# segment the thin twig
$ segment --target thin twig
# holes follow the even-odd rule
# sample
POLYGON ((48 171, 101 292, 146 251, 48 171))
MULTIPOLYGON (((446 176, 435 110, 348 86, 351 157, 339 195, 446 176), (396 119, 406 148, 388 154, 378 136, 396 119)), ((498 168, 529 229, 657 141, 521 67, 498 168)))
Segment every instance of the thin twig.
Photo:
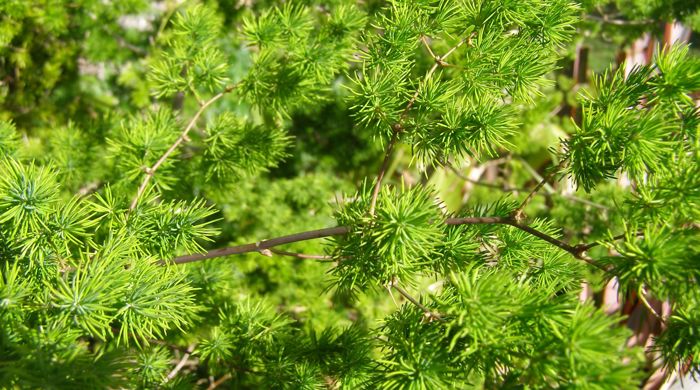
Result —
POLYGON ((421 303, 415 298, 408 293, 405 289, 398 285, 396 278, 394 278, 391 283, 391 287, 395 289, 405 298, 410 302, 422 310, 428 318, 432 319, 433 318, 440 320, 442 320, 442 316, 438 313, 433 312, 427 307, 421 303))
MULTIPOLYGON (((567 195, 559 193, 547 183, 543 187, 550 196, 558 196, 563 198, 569 200, 584 204, 604 210, 610 209, 607 206, 585 199, 572 195, 567 195)), ((518 158, 523 164, 524 166, 536 180, 541 181, 545 180, 524 158, 518 158)), ((539 191, 537 194, 540 195, 539 191)))
MULTIPOLYGON (((480 180, 475 180, 468 177, 451 165, 446 166, 459 178, 475 185, 494 188, 504 192, 524 192, 528 190, 521 187, 512 187, 505 184, 500 185, 494 183, 484 182, 480 180)), ((608 207, 598 203, 593 202, 589 200, 570 195, 560 194, 561 193, 547 191, 549 194, 537 193, 536 195, 547 197, 548 196, 556 196, 568 200, 580 203, 603 210, 607 210, 608 207)), ((547 190, 547 185, 543 187, 547 190)))
POLYGON ((131 51, 135 54, 142 56, 146 56, 146 50, 142 49, 142 48, 132 44, 125 40, 122 36, 112 35, 112 37, 116 40, 118 45, 123 48, 127 49, 131 51))
POLYGON ((641 26, 653 24, 657 23, 657 21, 649 19, 650 20, 631 20, 611 19, 605 16, 585 15, 585 19, 593 20, 608 24, 620 26, 641 26))
POLYGON ((187 349, 178 363, 167 376, 163 379, 163 383, 166 383, 174 378, 185 365, 195 347, 195 344, 191 344, 187 349))
POLYGON ((458 44, 454 46, 445 54, 441 57, 438 59, 443 61, 447 59, 447 57, 451 55, 453 52, 466 43, 470 41, 473 35, 473 32, 458 42, 458 44))
MULTIPOLYGON (((192 254, 178 257, 170 261, 161 261, 161 265, 171 263, 180 264, 231 255, 263 251, 280 245, 320 238, 347 234, 351 229, 346 226, 335 227, 303 232, 274 238, 258 242, 223 248, 215 249, 203 254, 192 254)), ((584 261, 604 271, 608 271, 607 269, 588 256, 582 248, 589 244, 572 246, 558 239, 525 224, 519 223, 511 217, 490 216, 488 217, 470 217, 448 218, 444 221, 446 225, 483 224, 499 224, 512 226, 541 239, 570 253, 576 258, 584 261)))
MULTIPOLYGON (((420 37, 422 41, 427 48, 431 56, 435 62, 427 72, 423 82, 424 84, 429 79, 440 66, 444 67, 450 65, 445 60, 456 50, 471 39, 472 34, 462 39, 459 43, 448 50, 448 52, 441 56, 436 56, 429 46, 424 36, 420 37)), ((408 113, 415 103, 420 93, 420 86, 419 86, 403 111, 401 115, 400 126, 408 115, 408 113)))
POLYGON ((431 57, 434 58, 436 57, 434 53, 428 43, 427 40, 426 36, 422 35, 424 36, 421 36, 421 41, 424 45, 428 51, 431 57))
POLYGON ((563 159, 552 172, 540 181, 537 185, 523 201, 517 209, 513 213, 513 218, 517 221, 522 221, 523 217, 523 210, 527 205, 531 201, 541 188, 551 180, 559 171, 565 164, 568 159, 563 159))
POLYGON ((645 296, 645 289, 644 285, 641 285, 638 290, 638 296, 640 300, 650 313, 655 317, 662 323, 665 323, 665 319, 659 314, 653 308, 648 301, 645 296))
MULTIPOLYGON (((283 236, 248 244, 234 246, 225 248, 215 249, 203 254, 193 254, 177 257, 171 261, 175 264, 180 264, 204 260, 207 259, 231 255, 255 252, 281 245, 286 244, 314 239, 338 235, 343 235, 348 233, 349 229, 344 226, 334 227, 304 232, 283 236)), ((162 263, 170 263, 167 261, 162 261, 162 263)))
POLYGON ((175 5, 166 10, 165 14, 161 20, 159 27, 155 34, 149 38, 151 46, 155 46, 159 37, 161 36, 167 25, 170 19, 177 10, 185 2, 177 2, 176 0, 175 5))
POLYGON ((275 254, 287 256, 294 257, 302 259, 325 260, 332 260, 333 258, 332 256, 307 254, 291 252, 286 251, 273 248, 265 249, 263 251, 267 250, 275 254))
POLYGON ((449 225, 474 224, 502 224, 512 226, 525 232, 541 239, 568 252, 576 258, 596 267, 604 271, 608 271, 605 267, 601 265, 577 247, 573 246, 523 223, 518 222, 512 217, 467 217, 465 218, 449 218, 444 222, 449 225))
POLYGON ((377 175, 370 202, 370 206, 369 211, 370 216, 374 216, 376 205, 382 182, 388 168, 391 158, 394 147, 398 140, 398 133, 394 132, 385 152, 385 156, 379 171, 377 175))
POLYGON ((498 189, 504 192, 523 192, 527 190, 525 188, 515 187, 511 187, 505 184, 501 185, 472 179, 465 175, 457 169, 452 165, 447 165, 448 169, 449 169, 458 177, 463 180, 476 185, 488 187, 498 189))
MULTIPOLYGON (((539 174, 535 168, 522 157, 519 157, 518 160, 522 163, 525 168, 533 177, 538 183, 545 180, 543 176, 539 174)), ((555 192, 554 188, 550 184, 546 182, 542 187, 550 194, 555 192)))
POLYGON ((77 196, 82 197, 86 196, 92 193, 100 187, 101 183, 102 182, 96 181, 95 181, 86 184, 79 189, 76 194, 77 196))
MULTIPOLYGON (((580 244, 575 247, 580 251, 586 251, 590 250, 590 249, 603 244, 603 242, 608 241, 606 240, 601 240, 593 242, 586 244, 580 244)), ((625 233, 612 237, 611 241, 615 241, 623 239, 627 238, 626 237, 626 233, 625 233)), ((641 237, 645 235, 643 231, 638 231, 636 234, 637 237, 641 237)))
POLYGON ((141 184, 138 189, 137 193, 133 199, 129 208, 129 211, 133 211, 136 207, 140 198, 146 190, 148 184, 154 175, 156 171, 177 148, 181 143, 187 140, 187 135, 194 126, 201 115, 208 107, 226 94, 232 91, 236 87, 233 85, 228 87, 223 91, 214 96, 202 104, 178 138, 162 155, 153 166, 146 168, 146 174, 141 184))
POLYGON ((607 210, 610 208, 606 206, 586 199, 580 198, 572 195, 568 195, 556 193, 555 194, 551 194, 553 195, 561 197, 568 200, 584 204, 593 207, 603 210, 607 210))
MULTIPOLYGON (((403 125, 411 109, 417 100, 420 93, 420 84, 407 104, 400 116, 398 122, 394 124, 392 128, 393 132, 392 137, 385 152, 385 156, 383 162, 377 175, 371 199, 369 212, 370 216, 374 216, 378 196, 381 188, 382 182, 390 161, 393 150, 398 140, 398 135, 403 129, 403 125)), ((421 40, 428 49, 435 62, 425 75, 423 84, 430 79, 439 66, 447 66, 445 59, 456 50, 471 38, 471 34, 464 38, 455 46, 448 50, 448 52, 441 57, 434 54, 427 42, 425 36, 421 36, 421 40)))
POLYGON ((518 222, 510 217, 465 217, 461 218, 448 218, 445 223, 449 225, 476 224, 502 224, 515 227, 558 247, 576 256, 578 253, 576 248, 560 240, 538 230, 527 225, 518 222))
MULTIPOLYGON (((410 111, 419 96, 420 92, 420 84, 408 102, 402 113, 400 117, 399 125, 398 127, 402 126, 410 111)), ((424 80, 424 84, 429 79, 440 65, 440 63, 436 61, 429 70, 426 74, 424 80)), ((433 58, 439 58, 438 56, 433 58)))
POLYGON ((228 380, 233 376, 229 373, 227 373, 215 381, 211 383, 209 387, 206 389, 211 390, 212 390, 216 388, 228 380))
POLYGON ((125 38, 110 31, 104 25, 100 27, 101 30, 115 40, 120 47, 127 49, 131 51, 135 54, 142 56, 146 55, 146 50, 140 47, 134 45, 128 42, 125 38))

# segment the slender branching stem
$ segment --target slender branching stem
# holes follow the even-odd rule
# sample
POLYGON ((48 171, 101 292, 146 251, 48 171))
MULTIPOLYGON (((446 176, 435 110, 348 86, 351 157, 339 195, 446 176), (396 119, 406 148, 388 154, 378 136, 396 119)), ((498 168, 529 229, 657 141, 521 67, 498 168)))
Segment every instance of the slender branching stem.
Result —
POLYGON ((207 389, 211 390, 215 389, 225 382, 232 378, 232 375, 229 373, 225 374, 215 381, 211 383, 207 389))
POLYGON ((501 185, 494 183, 485 182, 480 180, 476 180, 472 179, 465 175, 452 165, 446 165, 448 169, 454 173, 460 179, 476 185, 498 189, 504 192, 523 192, 527 190, 525 188, 515 187, 511 187, 505 184, 501 185))
MULTIPOLYGON (((586 244, 580 244, 575 247, 580 251, 584 252, 589 250, 597 246, 602 245, 603 241, 597 241, 586 244)), ((616 241, 621 240, 626 238, 626 234, 624 233, 616 236, 612 237, 611 241, 616 241)), ((637 237, 641 237, 645 235, 643 231, 638 231, 636 234, 637 237)))
MULTIPOLYGON (((443 56, 436 56, 428 44, 425 36, 421 36, 421 40, 426 47, 435 62, 428 71, 424 79, 424 84, 430 79, 439 66, 444 66, 443 67, 449 64, 445 61, 452 53, 471 39, 471 34, 463 39, 456 45, 449 49, 443 56)), ((405 120, 410 110, 415 103, 420 93, 420 87, 416 89, 416 90, 403 111, 400 120, 400 125, 405 120)))
MULTIPOLYGON (((451 170, 456 176, 463 180, 475 185, 497 189, 504 192, 524 192, 528 190, 524 188, 508 186, 507 184, 499 184, 486 182, 472 179, 462 173, 452 165, 447 165, 447 168, 451 170)), ((570 195, 550 193, 544 194, 539 192, 535 195, 545 196, 556 195, 564 199, 580 203, 603 210, 608 210, 607 206, 585 199, 570 195)))
POLYGON ((385 156, 379 171, 376 178, 370 202, 370 206, 369 211, 370 216, 374 216, 378 197, 381 187, 382 182, 388 168, 390 162, 394 147, 398 141, 398 133, 394 132, 385 152, 385 156))
POLYGON ((589 257, 582 251, 578 248, 525 224, 518 222, 512 217, 466 217, 464 218, 449 218, 444 222, 449 225, 476 224, 500 224, 512 226, 525 232, 541 239, 568 252, 576 258, 584 261, 604 271, 605 268, 589 257))
POLYGON ((281 245, 325 237, 348 234, 350 228, 343 226, 334 227, 303 232, 274 238, 253 243, 223 248, 213 250, 203 254, 193 254, 178 257, 172 260, 173 263, 180 264, 199 261, 207 259, 245 253, 258 252, 281 245))
MULTIPOLYGON (((398 122, 393 125, 393 129, 392 137, 387 146, 382 164, 376 178, 370 202, 370 207, 369 212, 370 216, 374 216, 377 200, 385 174, 390 162, 392 154, 399 137, 399 133, 403 130, 403 125, 411 109, 417 100, 420 93, 420 84, 408 102, 401 115, 398 122)), ((428 71, 425 76, 423 84, 430 79, 439 66, 447 66, 445 59, 470 39, 471 35, 463 39, 456 45, 450 49, 442 56, 436 56, 428 44, 425 36, 421 36, 421 40, 428 50, 435 62, 428 71)))
POLYGON ((542 187, 546 185, 560 170, 564 166, 568 160, 568 158, 566 158, 561 161, 553 171, 539 182, 535 188, 531 191, 516 210, 512 213, 513 217, 516 221, 522 221, 523 217, 523 211, 524 209, 539 191, 542 187))
POLYGON ((473 36, 473 32, 463 38, 454 46, 446 53, 439 59, 443 61, 444 61, 455 51, 463 45, 468 42, 470 42, 473 36))
POLYGON ((291 252, 273 248, 266 249, 264 250, 269 250, 271 253, 279 255, 294 257, 302 259, 323 260, 331 260, 334 258, 331 256, 323 255, 307 254, 291 252))
POLYGON ((205 103, 201 98, 199 94, 193 84, 189 84, 188 87, 189 90, 192 94, 200 107, 204 105, 205 103))
POLYGON ((196 345, 192 344, 187 349, 177 364, 167 375, 163 380, 163 383, 166 383, 171 380, 174 379, 187 362, 191 354, 194 350, 195 346, 196 345))
POLYGON ((187 135, 194 127, 197 121, 206 109, 226 94, 232 91, 236 87, 233 84, 200 105, 199 110, 194 115, 180 135, 176 140, 161 156, 154 165, 145 169, 146 173, 142 182, 138 189, 137 193, 134 197, 128 210, 131 211, 135 209, 139 200, 146 190, 147 186, 157 170, 178 147, 182 143, 188 139, 187 135))
POLYGON ((395 277, 391 282, 391 286, 400 294, 406 299, 414 305, 421 309, 429 319, 435 319, 442 320, 442 316, 438 313, 433 312, 427 307, 421 303, 398 284, 398 282, 395 277))
POLYGON ((427 37, 423 35, 422 37, 421 35, 421 41, 429 53, 432 58, 435 58, 436 56, 432 50, 427 40, 427 37))
MULTIPOLYGON (((303 232, 247 244, 215 249, 203 254, 192 254, 174 258, 171 262, 175 264, 180 264, 199 261, 207 259, 246 253, 259 252, 281 245, 314 239, 347 234, 351 229, 346 226, 335 227, 303 232)), ((471 217, 447 218, 444 223, 448 225, 479 224, 499 224, 512 226, 562 249, 568 252, 576 258, 586 262, 604 271, 608 270, 588 256, 581 248, 587 245, 573 246, 525 224, 519 223, 511 217, 471 217)), ((162 265, 170 262, 162 261, 162 265)))
MULTIPOLYGON (((413 106, 417 100, 420 94, 420 85, 416 90, 413 95, 408 102, 402 113, 400 117, 400 121, 399 126, 402 126, 410 111, 413 106)), ((436 61, 431 67, 426 74, 424 79, 424 83, 431 78, 434 73, 440 65, 440 63, 436 61)), ((433 58, 438 58, 437 56, 433 58)))
POLYGON ((662 315, 658 314, 658 313, 651 305, 646 298, 645 294, 645 290, 646 290, 644 285, 641 285, 638 290, 638 294, 637 294, 639 298, 642 303, 650 313, 662 323, 665 324, 665 320, 662 315))
POLYGON ((605 15, 601 16, 593 15, 585 15, 585 19, 592 20, 608 24, 619 26, 643 26, 658 23, 656 20, 650 20, 652 19, 644 20, 633 20, 611 19, 605 15))
POLYGON ((182 4, 178 1, 174 1, 172 2, 167 2, 166 7, 167 7, 166 12, 161 19, 158 29, 153 36, 149 37, 150 45, 155 46, 159 37, 161 36, 171 18, 178 9, 182 4))

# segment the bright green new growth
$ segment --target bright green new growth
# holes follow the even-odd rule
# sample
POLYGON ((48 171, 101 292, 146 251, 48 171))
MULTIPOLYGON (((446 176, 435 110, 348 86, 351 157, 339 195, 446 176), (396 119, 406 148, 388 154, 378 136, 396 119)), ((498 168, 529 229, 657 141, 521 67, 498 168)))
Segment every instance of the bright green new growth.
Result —
MULTIPOLYGON (((552 107, 566 50, 587 27, 578 21, 608 3, 559 0, 320 2, 166 2, 162 12, 136 0, 111 7, 98 0, 83 0, 32 11, 18 3, 0 6, 0 192, 0 386, 11 388, 219 388, 353 389, 528 388, 636 388, 651 375, 626 323, 628 313, 610 313, 585 296, 584 284, 599 293, 613 277, 625 302, 638 302, 636 315, 659 329, 648 352, 665 374, 695 372, 700 368, 699 307, 700 113, 693 98, 700 88, 700 60, 683 44, 658 48, 652 63, 624 73, 624 65, 595 77, 576 103, 581 116, 560 126, 552 107), (497 177, 514 194, 502 195, 496 182, 480 183, 479 177, 453 180, 466 167, 497 177), (340 162, 339 148, 374 156, 369 168, 361 158, 340 162), (557 180, 565 177, 586 193, 565 193, 557 180), (43 58, 44 81, 27 74, 43 58), (51 90, 45 97, 34 92, 37 86, 51 90), (143 22, 149 28, 128 27, 143 22)), ((675 4, 666 11, 636 1, 625 16, 694 18, 695 9, 675 4)))
POLYGON ((342 290, 364 290, 370 287, 379 287, 399 280, 410 281, 424 268, 430 264, 426 261, 434 254, 435 248, 442 238, 442 230, 439 211, 428 190, 418 187, 404 191, 385 187, 379 195, 377 202, 376 216, 371 217, 367 215, 370 194, 367 190, 357 194, 355 200, 337 213, 338 226, 352 226, 347 235, 338 238, 335 244, 334 257, 340 263, 332 271, 337 277, 336 286, 342 290))
POLYGON ((371 37, 363 54, 362 73, 356 76, 352 100, 356 118, 360 124, 371 127, 385 139, 404 133, 419 161, 428 164, 444 163, 451 158, 462 160, 469 156, 483 158, 495 155, 498 149, 509 145, 507 138, 515 132, 517 103, 529 103, 545 80, 543 76, 555 67, 556 49, 571 37, 578 7, 568 1, 512 3, 467 2, 457 3, 442 1, 438 2, 395 2, 387 15, 382 16, 378 23, 379 34, 371 37), (426 50, 429 55, 425 63, 426 50))
POLYGON ((688 58, 687 47, 676 46, 656 56, 655 67, 637 67, 626 77, 620 69, 611 76, 607 74, 596 80, 597 96, 588 96, 583 103, 583 123, 571 139, 566 142, 567 158, 571 158, 570 173, 587 191, 603 179, 614 176, 621 168, 636 182, 644 182, 645 175, 653 175, 662 169, 663 162, 675 160, 688 152, 682 143, 690 137, 695 137, 684 124, 688 112, 694 117, 695 105, 689 95, 699 87, 697 80, 700 75, 700 62, 695 58, 688 58))

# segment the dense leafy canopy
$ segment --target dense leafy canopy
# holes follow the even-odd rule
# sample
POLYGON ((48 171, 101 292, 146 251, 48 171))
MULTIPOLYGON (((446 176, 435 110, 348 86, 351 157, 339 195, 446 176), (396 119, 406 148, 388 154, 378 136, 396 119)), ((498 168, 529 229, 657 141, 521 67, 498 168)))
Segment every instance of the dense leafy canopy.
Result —
POLYGON ((574 45, 610 37, 621 46, 675 18, 700 27, 700 9, 693 2, 528 0, 259 1, 119 1, 81 0, 33 6, 25 1, 0 2, 0 388, 345 388, 426 389, 455 388, 636 388, 661 367, 666 375, 700 370, 700 161, 699 57, 684 43, 656 47, 652 60, 629 71, 618 63, 576 88, 567 73, 574 45), (586 299, 586 288, 603 295, 610 280, 648 326, 657 328, 645 352, 634 343, 635 333, 625 323, 632 310, 610 313, 598 300, 586 299))

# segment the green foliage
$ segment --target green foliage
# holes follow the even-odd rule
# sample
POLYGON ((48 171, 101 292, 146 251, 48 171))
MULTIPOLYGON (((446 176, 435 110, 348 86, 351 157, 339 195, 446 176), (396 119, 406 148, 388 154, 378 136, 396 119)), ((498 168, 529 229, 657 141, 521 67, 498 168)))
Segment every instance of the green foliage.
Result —
POLYGON ((213 121, 206 129, 207 136, 203 141, 208 147, 202 155, 200 171, 205 172, 207 181, 212 180, 221 183, 227 183, 233 180, 258 174, 262 171, 276 166, 281 159, 286 156, 285 150, 289 143, 289 138, 279 129, 270 128, 265 126, 254 126, 228 113, 224 113, 213 121))
POLYGON ((367 215, 371 196, 368 190, 357 194, 354 201, 338 211, 336 216, 339 226, 350 226, 352 230, 348 234, 337 239, 333 256, 340 263, 332 270, 337 279, 336 284, 340 289, 349 291, 385 285, 396 279, 409 282, 414 278, 416 272, 428 265, 422 261, 433 253, 434 247, 441 237, 442 229, 437 225, 439 216, 438 208, 427 190, 417 187, 404 191, 385 187, 377 197, 376 216, 367 215))
POLYGON ((469 156, 480 158, 495 155, 498 150, 512 146, 508 141, 517 124, 514 115, 518 106, 503 103, 507 100, 529 103, 545 80, 542 76, 554 68, 555 51, 572 35, 577 8, 566 0, 547 4, 535 1, 517 5, 475 2, 452 3, 444 2, 403 3, 394 1, 389 14, 382 16, 377 27, 382 34, 371 38, 363 55, 362 72, 355 77, 352 101, 359 123, 373 128, 378 135, 388 139, 394 133, 404 133, 421 162, 429 164, 443 163, 451 158, 464 159, 469 156))
POLYGON ((385 388, 419 388, 488 386, 498 384, 518 384, 535 387, 548 387, 575 383, 584 388, 605 388, 612 385, 621 388, 635 388, 636 382, 632 374, 633 366, 621 363, 618 356, 610 357, 609 349, 622 350, 626 335, 614 326, 615 321, 589 305, 577 305, 570 296, 553 297, 551 290, 539 288, 534 284, 514 278, 509 272, 471 267, 462 273, 452 275, 441 293, 431 298, 433 307, 441 313, 443 319, 426 322, 424 313, 413 306, 403 306, 400 311, 387 319, 383 328, 387 358, 382 362, 376 380, 385 388), (507 372, 501 367, 510 367, 507 372))
POLYGON ((696 264, 699 254, 697 250, 698 244, 697 233, 690 229, 671 230, 667 227, 661 227, 650 225, 640 231, 641 237, 637 237, 634 227, 627 227, 626 232, 627 236, 624 242, 609 244, 620 256, 603 260, 614 267, 614 271, 623 285, 639 286, 646 283, 655 286, 655 292, 658 296, 679 299, 692 291, 685 281, 695 279, 699 270, 696 264))
POLYGON ((137 356, 137 367, 134 371, 134 374, 141 378, 143 387, 159 384, 163 379, 167 373, 169 368, 170 353, 164 348, 160 346, 157 346, 146 350, 139 352, 137 356))
POLYGON ((13 159, 3 159, 0 168, 4 173, 0 183, 0 211, 0 223, 6 224, 13 234, 20 234, 25 236, 32 232, 40 231, 46 219, 55 206, 58 200, 58 186, 53 177, 53 173, 49 169, 31 164, 26 166, 13 159))
POLYGON ((700 359, 700 345, 698 341, 697 333, 700 329, 700 318, 698 318, 698 304, 697 291, 684 299, 686 304, 671 317, 668 330, 655 340, 655 349, 661 352, 664 362, 667 367, 676 369, 685 364, 690 365, 694 375, 698 375, 698 359, 700 359))
MULTIPOLYGON (((170 109, 164 108, 159 110, 150 112, 142 116, 131 118, 121 124, 107 140, 109 147, 108 151, 112 166, 123 178, 133 184, 141 178, 144 168, 152 166, 177 138, 179 124, 170 109)), ((169 188, 169 175, 162 174, 155 177, 156 187, 169 188)), ((166 173, 172 169, 173 161, 165 161, 164 166, 160 169, 166 173)))
POLYGON ((12 122, 4 121, 0 121, 0 156, 4 156, 11 155, 18 149, 19 139, 15 126, 12 122))
POLYGON ((588 191, 601 181, 614 176, 618 170, 624 170, 634 181, 642 181, 646 175, 651 175, 660 170, 662 162, 672 159, 674 154, 684 151, 673 145, 681 145, 685 140, 673 135, 683 127, 682 113, 691 102, 689 96, 690 91, 695 90, 699 63, 696 59, 688 57, 687 48, 676 46, 658 54, 655 67, 637 67, 627 77, 621 68, 611 76, 607 73, 595 81, 598 96, 588 95, 582 104, 583 118, 581 126, 577 126, 576 132, 566 143, 566 157, 571 159, 569 171, 578 184, 588 191))
POLYGON ((292 111, 300 110, 323 100, 329 91, 333 81, 344 68, 350 57, 360 29, 365 26, 365 18, 361 11, 351 5, 340 5, 330 13, 321 13, 308 7, 288 3, 281 7, 267 9, 260 14, 245 20, 243 32, 251 44, 257 46, 250 72, 242 81, 241 91, 264 112, 269 115, 287 115, 292 111))
POLYGON ((174 33, 168 43, 168 50, 163 54, 164 58, 152 65, 149 75, 156 88, 155 93, 156 97, 171 96, 181 91, 193 90, 196 96, 198 90, 205 90, 209 92, 216 92, 222 89, 227 80, 227 71, 223 54, 216 46, 215 40, 221 28, 221 22, 217 16, 211 9, 199 5, 195 5, 176 15, 173 21, 173 27, 174 33))
POLYGON ((35 5, 17 1, 0 3, 0 382, 2 388, 271 388, 275 389, 636 388, 658 368, 697 372, 700 362, 698 302, 700 190, 699 110, 700 60, 684 43, 658 49, 652 61, 625 74, 625 66, 612 67, 585 86, 568 80, 568 54, 577 37, 608 37, 622 44, 674 17, 693 23, 699 10, 689 2, 530 0, 257 1, 124 1, 78 0, 35 5), (614 278, 628 307, 637 304, 629 318, 599 308, 600 287, 614 278), (628 320, 654 332, 647 352, 631 345, 645 336, 626 326, 628 320), (659 300, 672 312, 652 313, 659 300), (587 300, 583 284, 597 297, 587 300))
POLYGON ((118 67, 137 58, 145 52, 142 48, 147 42, 149 32, 128 26, 121 18, 127 15, 147 12, 149 3, 142 0, 127 0, 108 6, 98 0, 81 0, 68 4, 62 1, 43 2, 40 7, 34 3, 10 0, 0 3, 0 79, 4 80, 0 86, 0 119, 14 118, 20 128, 40 126, 55 122, 64 123, 70 120, 87 122, 98 113, 103 114, 119 105, 120 92, 113 90, 112 77, 118 74, 118 67))

